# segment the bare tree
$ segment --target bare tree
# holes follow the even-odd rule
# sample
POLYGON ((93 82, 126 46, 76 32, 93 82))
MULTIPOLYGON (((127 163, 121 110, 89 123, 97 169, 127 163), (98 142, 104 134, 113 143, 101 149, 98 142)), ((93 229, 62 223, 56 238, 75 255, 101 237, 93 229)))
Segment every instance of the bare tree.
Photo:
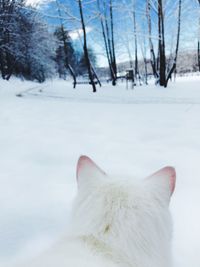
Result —
POLYGON ((178 23, 177 34, 176 43, 175 54, 173 59, 173 63, 170 70, 169 71, 166 78, 166 85, 165 85, 166 87, 169 80, 170 79, 173 72, 176 72, 177 59, 179 46, 180 36, 181 19, 181 12, 182 0, 179 0, 178 9, 178 23))
POLYGON ((178 5, 177 29, 176 44, 175 52, 174 54, 172 66, 167 70, 166 58, 165 45, 165 28, 163 6, 163 0, 158 0, 157 2, 158 16, 158 61, 159 79, 158 81, 161 86, 167 87, 168 82, 171 77, 172 73, 176 70, 177 59, 179 46, 180 35, 181 19, 181 14, 182 0, 179 0, 178 5))
POLYGON ((66 69, 68 69, 73 79, 73 86, 75 89, 76 85, 76 75, 72 67, 69 62, 68 49, 68 40, 67 42, 68 36, 66 36, 66 32, 65 31, 63 22, 61 14, 61 12, 58 0, 56 0, 56 2, 58 13, 60 20, 60 26, 62 37, 63 46, 64 50, 65 60, 65 65, 66 69))
POLYGON ((110 0, 110 17, 111 31, 111 35, 112 51, 112 67, 115 74, 116 79, 117 77, 117 66, 116 62, 115 49, 114 34, 114 28, 113 13, 113 5, 112 0, 110 0))
POLYGON ((146 10, 148 25, 148 34, 149 40, 150 56, 150 60, 152 68, 153 74, 155 78, 158 78, 157 67, 156 58, 155 54, 154 47, 152 39, 152 31, 151 14, 151 4, 150 0, 147 0, 147 5, 146 10))
MULTIPOLYGON (((148 35, 145 34, 145 30, 144 33, 140 38, 140 44, 143 60, 144 66, 143 75, 143 79, 146 85, 148 85, 148 70, 147 66, 148 62, 147 57, 147 40, 146 36, 148 35)), ((144 31, 144 28, 143 29, 144 31)))
POLYGON ((162 86, 166 86, 166 65, 165 48, 165 42, 164 25, 164 17, 163 8, 163 4, 162 0, 158 0, 158 34, 159 42, 158 40, 159 58, 159 84, 162 86))
POLYGON ((117 68, 115 50, 114 31, 113 11, 113 4, 112 0, 109 0, 109 4, 104 0, 103 1, 97 0, 97 4, 99 15, 102 33, 104 43, 106 52, 106 55, 108 62, 112 84, 116 86, 117 74, 117 68), (101 3, 103 4, 101 6, 100 2, 101 3))
POLYGON ((82 0, 78 0, 79 11, 81 20, 81 24, 83 33, 83 47, 85 59, 88 70, 88 74, 90 81, 91 84, 93 89, 93 92, 96 92, 96 87, 94 79, 94 77, 90 61, 88 51, 87 42, 87 38, 85 24, 83 13, 82 2, 82 0))
MULTIPOLYGON (((199 22, 198 37, 198 47, 197 51, 198 57, 198 67, 200 72, 200 16, 199 18, 199 22)), ((199 10, 200 8, 200 0, 198 0, 199 6, 199 10)))
POLYGON ((133 20, 134 26, 133 24, 134 28, 134 35, 135 51, 135 77, 136 81, 138 79, 140 79, 139 69, 138 62, 138 53, 137 38, 137 32, 136 17, 136 13, 135 0, 133 2, 133 20))

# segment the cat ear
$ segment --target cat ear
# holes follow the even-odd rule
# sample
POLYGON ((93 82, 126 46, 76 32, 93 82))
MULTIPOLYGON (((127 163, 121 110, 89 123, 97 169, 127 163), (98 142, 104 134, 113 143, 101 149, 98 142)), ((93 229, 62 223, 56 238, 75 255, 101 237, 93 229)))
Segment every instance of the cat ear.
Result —
POLYGON ((173 193, 175 188, 176 178, 176 172, 174 168, 169 166, 161 169, 147 178, 148 183, 152 183, 151 184, 156 192, 160 193, 160 196, 162 197, 166 196, 170 201, 170 198, 173 193))
POLYGON ((106 175, 106 173, 97 166, 89 157, 85 156, 81 156, 78 161, 77 166, 76 176, 78 184, 83 183, 88 183, 93 181, 95 182, 94 180, 106 175))

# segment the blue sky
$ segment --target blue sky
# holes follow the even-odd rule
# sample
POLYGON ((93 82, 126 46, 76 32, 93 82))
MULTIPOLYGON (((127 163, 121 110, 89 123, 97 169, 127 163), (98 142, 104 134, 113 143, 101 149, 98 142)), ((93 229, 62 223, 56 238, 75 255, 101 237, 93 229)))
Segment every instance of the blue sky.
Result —
MULTIPOLYGON (((134 47, 133 22, 132 12, 134 0, 113 0, 114 6, 115 36, 116 49, 118 62, 128 60, 128 48, 133 55, 134 47)), ((199 6, 197 0, 182 0, 182 22, 181 29, 180 50, 193 50, 197 47, 199 6)), ((98 18, 94 18, 97 14, 96 3, 92 0, 83 0, 84 13, 87 24, 88 32, 88 43, 97 53, 100 65, 104 65, 107 63, 105 59, 103 41, 102 43, 101 29, 98 18)), ((177 12, 178 0, 165 0, 165 20, 166 24, 165 27, 167 51, 170 52, 172 47, 175 45, 175 38, 177 30, 177 12)), ((62 12, 63 21, 67 30, 72 31, 72 32, 81 28, 80 22, 78 21, 79 17, 78 4, 76 0, 59 0, 62 12)), ((135 0, 137 27, 139 46, 139 56, 142 56, 142 51, 144 51, 144 38, 147 34, 147 23, 145 15, 146 7, 145 0, 135 0)), ((55 0, 42 5, 41 10, 47 15, 46 18, 52 29, 59 23, 58 14, 55 0)), ((153 34, 155 38, 155 46, 157 43, 157 24, 156 13, 153 9, 152 16, 153 34)), ((81 41, 77 39, 75 43, 81 45, 81 41)), ((148 46, 147 48, 147 57, 148 55, 148 46)), ((156 2, 156 0, 152 0, 152 2, 156 2)))

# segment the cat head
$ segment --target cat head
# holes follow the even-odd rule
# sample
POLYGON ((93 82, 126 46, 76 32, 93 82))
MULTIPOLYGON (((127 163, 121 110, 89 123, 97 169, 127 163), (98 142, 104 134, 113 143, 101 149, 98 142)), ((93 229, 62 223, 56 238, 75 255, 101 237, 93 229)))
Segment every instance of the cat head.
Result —
MULTIPOLYGON (((90 159, 86 156, 81 156, 78 161, 77 168, 77 174, 78 192, 73 213, 73 222, 75 229, 77 235, 81 236, 90 237, 112 247, 117 251, 122 251, 126 248, 127 257, 138 257, 138 249, 144 253, 142 257, 148 254, 151 259, 153 253, 160 254, 160 264, 162 260, 167 261, 165 257, 167 253, 171 235, 171 219, 168 208, 170 200, 175 188, 176 176, 174 167, 165 167, 140 181, 134 178, 116 177, 109 176, 90 159), (130 254, 128 252, 128 247, 132 247, 130 254)), ((138 260, 133 259, 139 263, 139 257, 138 260)))
MULTIPOLYGON (((104 171, 93 162, 89 157, 85 156, 81 156, 78 161, 77 166, 76 177, 78 185, 79 193, 95 191, 103 190, 106 194, 106 188, 118 188, 121 192, 125 190, 126 194, 131 194, 131 199, 136 197, 136 195, 130 193, 131 190, 135 191, 136 187, 138 187, 142 190, 146 191, 147 197, 151 197, 153 202, 156 200, 160 204, 168 206, 172 195, 174 191, 175 187, 176 179, 176 173, 174 168, 169 166, 165 167, 154 173, 150 175, 141 181, 136 180, 132 177, 127 178, 123 175, 116 177, 111 177, 104 171)), ((146 195, 141 195, 141 198, 145 199, 146 195)), ((101 197, 102 199, 104 194, 102 194, 101 197)), ((118 197, 120 198, 120 194, 118 197)))

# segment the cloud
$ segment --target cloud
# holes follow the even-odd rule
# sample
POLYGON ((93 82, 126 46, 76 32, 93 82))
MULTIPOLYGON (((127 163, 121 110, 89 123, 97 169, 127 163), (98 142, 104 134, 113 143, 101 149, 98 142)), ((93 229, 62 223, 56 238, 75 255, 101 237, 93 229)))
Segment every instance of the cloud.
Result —
POLYGON ((26 0, 25 3, 26 1, 26 5, 30 5, 34 7, 44 4, 51 1, 47 0, 26 0))
MULTIPOLYGON (((83 36, 83 30, 81 29, 76 29, 78 30, 71 31, 69 32, 69 36, 70 36, 72 40, 76 40, 83 36)), ((90 27, 86 27, 86 33, 88 33, 92 31, 92 28, 90 27)))

